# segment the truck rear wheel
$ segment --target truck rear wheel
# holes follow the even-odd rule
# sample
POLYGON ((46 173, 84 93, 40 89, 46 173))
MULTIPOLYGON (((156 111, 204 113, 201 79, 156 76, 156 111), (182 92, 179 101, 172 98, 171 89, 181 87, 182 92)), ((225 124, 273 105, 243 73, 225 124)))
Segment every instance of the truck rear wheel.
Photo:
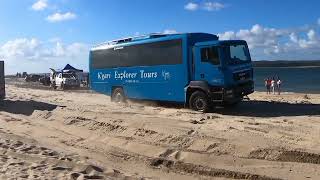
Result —
POLYGON ((202 112, 204 112, 208 111, 210 106, 209 105, 208 97, 204 92, 200 91, 195 91, 190 97, 189 101, 189 105, 191 109, 202 112))
POLYGON ((126 102, 126 98, 124 94, 124 92, 122 88, 115 88, 112 93, 111 97, 111 101, 114 102, 118 103, 122 103, 126 102))

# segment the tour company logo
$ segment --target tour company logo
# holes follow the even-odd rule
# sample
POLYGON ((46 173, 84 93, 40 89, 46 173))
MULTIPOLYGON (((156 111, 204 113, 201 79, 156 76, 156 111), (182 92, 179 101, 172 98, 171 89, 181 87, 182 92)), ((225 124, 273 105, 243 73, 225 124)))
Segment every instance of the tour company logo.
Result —
POLYGON ((172 77, 170 77, 170 72, 162 71, 162 75, 164 79, 164 80, 168 80, 172 77))

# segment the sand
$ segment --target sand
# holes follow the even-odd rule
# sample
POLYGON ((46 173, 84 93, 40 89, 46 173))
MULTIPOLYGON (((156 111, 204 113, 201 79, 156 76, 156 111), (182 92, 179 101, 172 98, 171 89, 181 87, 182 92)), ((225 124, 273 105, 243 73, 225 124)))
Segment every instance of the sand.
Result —
POLYGON ((7 98, 0 107, 0 179, 134 179, 278 179, 320 179, 320 94, 309 94, 287 93, 280 95, 267 95, 263 92, 256 92, 250 96, 250 101, 245 101, 235 107, 222 108, 218 107, 210 113, 200 113, 179 106, 169 105, 161 105, 151 102, 130 102, 126 104, 111 103, 109 97, 101 94, 87 92, 56 91, 7 85, 7 98))

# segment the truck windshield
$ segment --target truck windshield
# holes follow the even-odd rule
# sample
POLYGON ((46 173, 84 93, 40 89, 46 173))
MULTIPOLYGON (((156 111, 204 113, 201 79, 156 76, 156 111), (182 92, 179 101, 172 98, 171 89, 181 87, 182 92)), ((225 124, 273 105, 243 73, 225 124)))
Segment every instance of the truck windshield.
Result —
POLYGON ((250 61, 250 56, 249 51, 246 45, 244 44, 229 44, 231 45, 227 45, 223 46, 223 50, 225 54, 226 59, 228 60, 228 64, 241 64, 250 61))

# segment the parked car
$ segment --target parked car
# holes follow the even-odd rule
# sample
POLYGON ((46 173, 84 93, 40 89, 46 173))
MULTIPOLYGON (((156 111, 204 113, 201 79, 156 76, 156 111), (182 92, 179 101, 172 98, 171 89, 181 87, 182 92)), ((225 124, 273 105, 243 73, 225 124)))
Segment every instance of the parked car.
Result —
POLYGON ((41 77, 41 75, 32 74, 25 77, 25 79, 26 82, 35 82, 39 81, 39 80, 41 77))
POLYGON ((50 77, 48 76, 44 76, 40 78, 39 81, 40 83, 46 86, 49 86, 51 82, 50 79, 50 77))

